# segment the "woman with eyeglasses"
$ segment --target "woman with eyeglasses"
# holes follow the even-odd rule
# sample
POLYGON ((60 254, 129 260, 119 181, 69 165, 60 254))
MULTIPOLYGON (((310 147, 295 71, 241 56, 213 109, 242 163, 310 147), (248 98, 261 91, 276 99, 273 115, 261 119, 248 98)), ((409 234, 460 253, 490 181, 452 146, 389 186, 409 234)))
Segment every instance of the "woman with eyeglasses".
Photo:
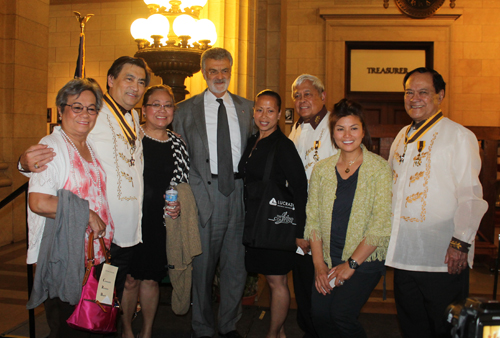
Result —
MULTIPOLYGON (((27 264, 37 264, 34 287, 27 308, 34 308, 43 302, 50 331, 49 337, 95 337, 96 335, 70 328, 66 322, 80 298, 84 274, 88 241, 90 232, 94 232, 94 240, 103 237, 105 245, 109 249, 113 238, 114 228, 106 196, 106 176, 92 142, 88 137, 96 122, 97 116, 103 104, 103 94, 98 84, 93 79, 72 79, 57 94, 56 103, 62 126, 55 128, 51 135, 44 137, 39 143, 49 145, 58 155, 48 164, 45 171, 32 174, 29 183, 29 209, 28 213, 29 243, 27 257, 27 264)), ((103 249, 96 240, 94 246, 95 265, 104 263, 105 257, 103 249)))
MULTIPOLYGON (((136 292, 129 295, 135 298, 139 297, 143 319, 141 331, 137 337, 144 338, 150 338, 152 334, 152 327, 159 300, 159 283, 166 276, 167 268, 166 245, 166 229, 164 223, 165 192, 168 188, 171 181, 178 183, 188 183, 189 159, 184 142, 166 127, 171 124, 174 117, 175 105, 172 89, 165 85, 157 85, 149 88, 143 96, 142 112, 146 122, 141 128, 144 162, 144 191, 142 225, 142 242, 136 246, 134 255, 126 282, 136 292)), ((134 337, 131 324, 136 308, 124 308, 122 338, 134 337)), ((174 219, 178 217, 180 212, 180 202, 175 202, 175 208, 166 211, 170 217, 174 219)))

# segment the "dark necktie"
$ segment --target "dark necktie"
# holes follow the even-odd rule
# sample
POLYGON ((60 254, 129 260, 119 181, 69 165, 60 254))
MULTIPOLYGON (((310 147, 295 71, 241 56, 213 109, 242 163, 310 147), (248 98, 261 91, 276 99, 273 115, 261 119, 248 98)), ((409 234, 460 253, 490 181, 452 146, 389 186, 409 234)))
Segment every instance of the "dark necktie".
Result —
POLYGON ((225 196, 229 196, 234 189, 234 177, 232 155, 230 135, 226 109, 222 99, 215 99, 220 105, 218 109, 217 141, 218 172, 218 187, 220 192, 225 196))

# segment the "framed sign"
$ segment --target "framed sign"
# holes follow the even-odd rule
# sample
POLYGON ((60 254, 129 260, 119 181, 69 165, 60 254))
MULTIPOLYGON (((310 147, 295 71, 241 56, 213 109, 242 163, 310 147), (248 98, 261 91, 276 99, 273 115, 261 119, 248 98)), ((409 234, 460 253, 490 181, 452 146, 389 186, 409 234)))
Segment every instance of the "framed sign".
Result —
POLYGON ((402 82, 406 73, 418 67, 433 67, 433 42, 346 42, 346 88, 347 94, 357 92, 403 92, 402 82))
POLYGON ((292 108, 286 108, 285 111, 285 123, 288 124, 293 124, 294 120, 294 109, 292 108))

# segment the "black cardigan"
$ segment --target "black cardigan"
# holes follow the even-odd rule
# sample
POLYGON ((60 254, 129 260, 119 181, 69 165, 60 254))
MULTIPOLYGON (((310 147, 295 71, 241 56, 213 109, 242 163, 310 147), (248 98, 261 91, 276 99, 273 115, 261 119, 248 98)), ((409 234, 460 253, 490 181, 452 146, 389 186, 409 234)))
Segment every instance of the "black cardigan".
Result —
POLYGON ((240 173, 245 180, 245 184, 263 180, 265 166, 268 154, 273 144, 281 138, 281 142, 276 150, 270 179, 283 186, 288 182, 288 188, 292 192, 294 200, 296 221, 296 238, 303 238, 306 216, 305 210, 307 199, 307 179, 303 164, 292 141, 285 136, 279 128, 268 136, 258 142, 256 147, 252 153, 252 149, 257 141, 259 133, 251 136, 247 143, 247 147, 243 154, 238 167, 240 173))

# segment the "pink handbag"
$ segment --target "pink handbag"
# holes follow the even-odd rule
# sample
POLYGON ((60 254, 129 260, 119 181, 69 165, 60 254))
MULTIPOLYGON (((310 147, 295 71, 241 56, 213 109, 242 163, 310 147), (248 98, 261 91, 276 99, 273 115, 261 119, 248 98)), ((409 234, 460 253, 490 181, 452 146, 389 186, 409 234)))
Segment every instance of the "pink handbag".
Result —
MULTIPOLYGON (((72 314, 67 320, 67 324, 73 328, 92 332, 93 333, 102 334, 116 332, 116 322, 119 309, 117 298, 113 301, 114 305, 103 304, 96 300, 96 295, 99 281, 95 278, 94 273, 95 268, 94 261, 93 232, 89 233, 88 250, 88 258, 81 297, 72 314)), ((105 252, 106 263, 109 263, 110 255, 105 246, 103 238, 100 238, 99 241, 105 252)))

